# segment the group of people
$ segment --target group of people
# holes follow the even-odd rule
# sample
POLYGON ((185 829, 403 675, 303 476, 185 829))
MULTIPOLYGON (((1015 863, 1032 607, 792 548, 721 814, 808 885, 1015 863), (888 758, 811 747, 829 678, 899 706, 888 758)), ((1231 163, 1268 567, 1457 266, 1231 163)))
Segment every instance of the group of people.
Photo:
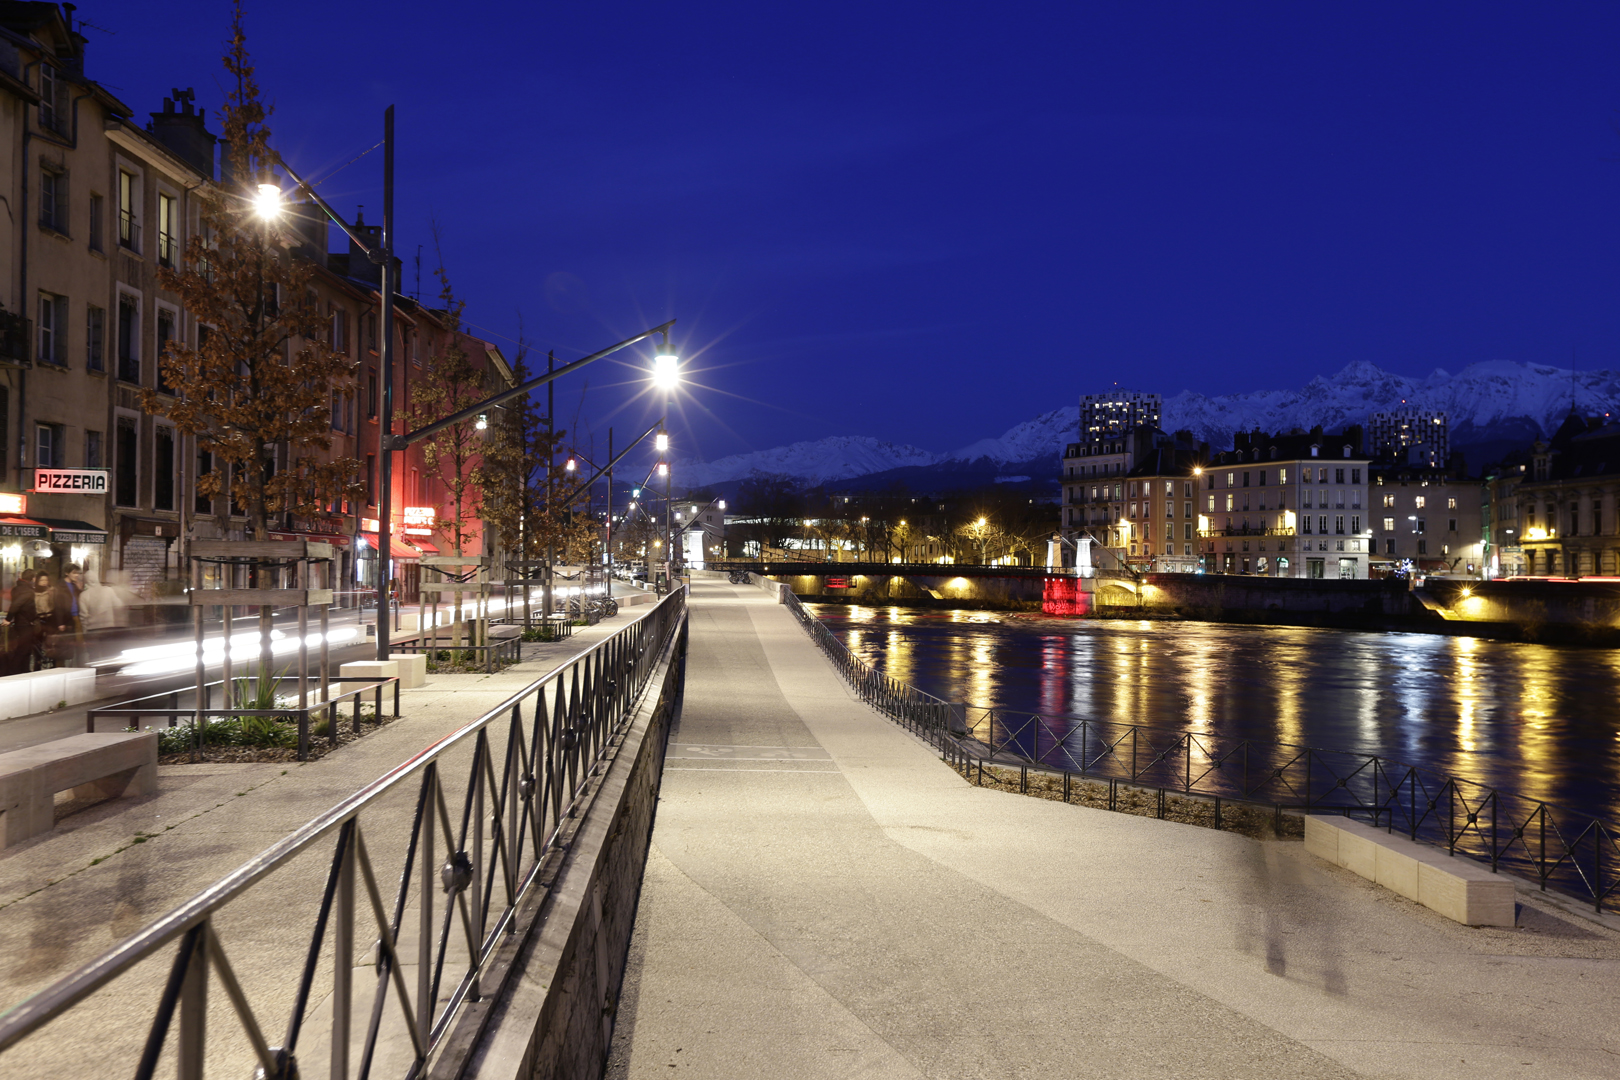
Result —
POLYGON ((0 675, 16 674, 51 666, 80 666, 87 662, 85 634, 107 621, 96 593, 109 590, 100 585, 87 587, 83 569, 74 563, 65 565, 61 580, 56 582, 46 570, 26 571, 11 590, 9 608, 4 618, 5 647, 0 659, 0 675))

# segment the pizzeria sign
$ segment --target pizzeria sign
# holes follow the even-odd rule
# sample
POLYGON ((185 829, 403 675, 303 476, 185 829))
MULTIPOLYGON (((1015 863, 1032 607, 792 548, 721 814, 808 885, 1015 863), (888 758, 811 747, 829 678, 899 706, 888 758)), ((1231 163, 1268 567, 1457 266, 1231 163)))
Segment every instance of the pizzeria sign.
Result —
POLYGON ((105 495, 108 491, 108 471, 104 469, 36 469, 34 486, 31 490, 37 493, 60 492, 105 495))

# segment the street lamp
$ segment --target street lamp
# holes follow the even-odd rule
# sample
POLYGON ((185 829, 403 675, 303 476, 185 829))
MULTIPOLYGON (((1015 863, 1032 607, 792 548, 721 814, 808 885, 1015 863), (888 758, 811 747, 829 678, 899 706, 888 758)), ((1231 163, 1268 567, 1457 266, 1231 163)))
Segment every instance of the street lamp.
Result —
POLYGON ((257 189, 257 194, 253 201, 255 212, 260 218, 266 221, 273 221, 279 217, 282 203, 280 187, 273 183, 260 183, 257 189))

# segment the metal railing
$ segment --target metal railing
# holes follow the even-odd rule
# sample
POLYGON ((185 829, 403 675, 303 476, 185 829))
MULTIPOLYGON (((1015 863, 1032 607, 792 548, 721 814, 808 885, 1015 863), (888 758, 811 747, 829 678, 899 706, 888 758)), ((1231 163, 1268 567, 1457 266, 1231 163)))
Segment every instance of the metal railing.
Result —
POLYGON ((1266 742, 1207 733, 1183 732, 1144 725, 953 705, 890 677, 855 655, 791 594, 787 606, 861 698, 930 742, 955 767, 967 774, 997 763, 1063 774, 1065 794, 1072 776, 1108 781, 1112 800, 1118 783, 1156 791, 1161 818, 1167 793, 1213 800, 1218 828, 1222 802, 1271 808, 1280 820, 1285 811, 1347 815, 1514 874, 1591 903, 1600 912, 1620 891, 1620 830, 1598 817, 1378 755, 1266 742))
POLYGON ((98 719, 111 718, 121 722, 122 730, 140 730, 144 720, 156 717, 167 721, 169 729, 183 725, 191 729, 191 747, 195 761, 208 743, 208 726, 222 720, 257 717, 293 724, 296 734, 297 760, 308 760, 314 738, 323 738, 334 749, 340 741, 342 704, 351 704, 351 733, 361 735, 362 703, 367 693, 373 696, 374 715, 380 720, 383 713, 383 688, 392 685, 393 718, 399 718, 399 678, 352 678, 336 680, 350 689, 329 695, 325 703, 312 703, 301 706, 290 704, 268 708, 233 707, 228 704, 230 693, 222 679, 204 683, 201 708, 197 708, 195 689, 189 693, 195 704, 189 708, 180 708, 181 691, 158 692, 86 712, 86 732, 94 734, 98 719), (214 707, 214 690, 219 686, 221 707, 214 707), (326 736, 318 736, 317 729, 323 721, 326 725, 326 736), (166 700, 168 708, 145 703, 166 700), (194 722, 201 716, 201 728, 194 722))
MULTIPOLYGON (((500 945, 538 910, 540 893, 551 887, 584 810, 641 708, 674 709, 684 675, 685 590, 676 592, 613 636, 593 646, 352 795, 111 950, 0 1016, 0 1055, 177 942, 134 1073, 138 1080, 152 1076, 160 1060, 174 1060, 180 1080, 198 1079, 210 1054, 207 985, 215 976, 248 1044, 230 1074, 285 1079, 322 1073, 316 1061, 297 1061, 301 1034, 323 998, 330 998, 330 1076, 370 1075, 382 1055, 400 1057, 398 1075, 416 1079, 432 1068, 460 1075, 454 1056, 469 1052, 489 1010, 468 1008, 502 991, 482 981, 500 945), (220 913, 247 896, 273 909, 275 926, 312 926, 306 944, 277 957, 277 943, 266 942, 269 911, 220 913), (274 872, 307 853, 299 869, 327 871, 259 889, 274 872), (357 998, 361 972, 375 979, 367 1023, 355 1025, 357 998), (358 926, 369 922, 377 935, 370 959, 356 949, 358 926), (267 1022, 276 1018, 287 1025, 279 1045, 270 1045, 267 1022), (398 886, 390 905, 381 892, 388 869, 398 886), (166 1038, 178 1015, 178 1040, 165 1051, 166 1038)), ((106 1000, 87 1010, 104 1042, 124 1034, 105 1015, 106 1000)), ((503 983, 513 975, 508 968, 489 978, 503 983)), ((118 1001, 133 992, 121 984, 118 1001)))

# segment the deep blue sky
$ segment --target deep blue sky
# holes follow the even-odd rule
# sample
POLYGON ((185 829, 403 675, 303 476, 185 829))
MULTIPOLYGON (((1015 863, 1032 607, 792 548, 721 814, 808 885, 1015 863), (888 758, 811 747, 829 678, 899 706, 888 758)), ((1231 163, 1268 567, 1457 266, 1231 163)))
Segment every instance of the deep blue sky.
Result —
MULTIPOLYGON (((432 286, 431 217, 442 224, 445 257, 473 323, 509 349, 521 313, 528 336, 570 359, 672 316, 693 376, 678 446, 706 457, 834 434, 867 434, 947 451, 1116 381, 1169 394, 1291 387, 1360 359, 1411 375, 1492 358, 1612 366, 1620 343, 1620 55, 1617 5, 977 4, 277 3, 248 5, 248 29, 279 149, 299 169, 323 176, 380 138, 381 108, 397 105, 399 245, 408 259, 424 243, 423 293, 432 286)), ((200 104, 218 108, 225 3, 86 3, 78 14, 118 35, 91 32, 89 70, 144 114, 173 86, 196 85, 200 104)), ((591 425, 625 431, 657 413, 622 384, 637 373, 603 363, 582 400, 591 425)), ((375 153, 320 184, 339 209, 380 212, 380 163, 375 153)), ((582 378, 559 392, 561 418, 581 407, 582 378)))

